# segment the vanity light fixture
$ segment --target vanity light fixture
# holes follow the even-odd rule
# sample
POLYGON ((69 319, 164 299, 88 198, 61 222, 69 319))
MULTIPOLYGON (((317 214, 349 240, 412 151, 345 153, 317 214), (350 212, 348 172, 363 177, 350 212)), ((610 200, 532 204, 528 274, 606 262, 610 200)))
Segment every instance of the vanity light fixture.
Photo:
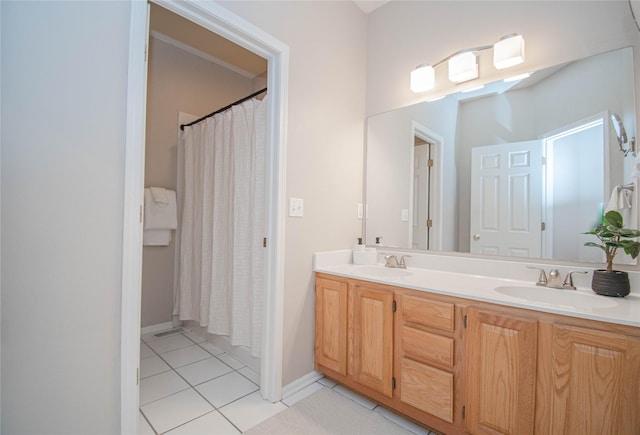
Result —
POLYGON ((478 67, 476 55, 472 51, 467 51, 451 57, 448 61, 448 74, 449 80, 455 83, 459 83, 468 81, 478 77, 478 67))
POLYGON ((508 68, 524 62, 524 56, 525 44, 522 35, 512 34, 502 37, 494 46, 494 56, 493 61, 495 68, 500 69, 508 68))
POLYGON ((425 92, 431 89, 435 86, 435 68, 445 62, 448 62, 448 79, 454 83, 460 83, 475 79, 479 76, 476 52, 494 48, 494 54, 493 60, 495 69, 502 69, 517 65, 524 62, 524 38, 518 34, 510 34, 503 37, 494 45, 489 45, 460 50, 440 61, 432 65, 418 65, 411 73, 410 89, 415 93, 425 92))
POLYGON ((411 90, 416 93, 424 92, 431 89, 435 86, 435 71, 433 67, 429 65, 420 65, 411 72, 411 90))

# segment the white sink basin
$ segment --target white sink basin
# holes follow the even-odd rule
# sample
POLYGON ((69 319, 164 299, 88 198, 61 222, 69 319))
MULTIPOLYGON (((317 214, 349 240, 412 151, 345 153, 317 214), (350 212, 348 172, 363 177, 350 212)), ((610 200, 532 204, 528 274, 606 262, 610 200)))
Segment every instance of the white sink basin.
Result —
POLYGON ((357 266, 357 271, 361 273, 369 276, 380 277, 400 277, 409 276, 413 274, 406 269, 396 268, 392 268, 381 266, 357 266))
POLYGON ((530 302, 535 302, 553 305, 561 305, 566 307, 587 308, 611 308, 618 305, 616 300, 594 294, 593 295, 570 290, 557 289, 535 286, 501 286, 494 289, 499 293, 530 302))

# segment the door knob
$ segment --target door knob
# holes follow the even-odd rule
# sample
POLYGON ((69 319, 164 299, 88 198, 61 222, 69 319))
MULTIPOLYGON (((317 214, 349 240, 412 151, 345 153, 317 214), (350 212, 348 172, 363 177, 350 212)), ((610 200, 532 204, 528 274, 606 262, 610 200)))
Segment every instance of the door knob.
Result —
POLYGON ((473 240, 477 241, 478 240, 480 239, 480 235, 478 234, 474 234, 473 236, 473 240))

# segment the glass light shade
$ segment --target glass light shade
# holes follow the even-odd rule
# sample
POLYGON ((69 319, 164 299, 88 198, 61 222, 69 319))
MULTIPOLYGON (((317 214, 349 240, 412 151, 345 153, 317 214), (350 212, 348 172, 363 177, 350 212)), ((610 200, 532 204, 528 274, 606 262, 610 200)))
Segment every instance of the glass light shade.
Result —
POLYGON ((448 62, 448 70, 449 80, 455 83, 458 83, 474 79, 478 77, 478 68, 476 55, 472 52, 465 52, 450 58, 448 62))
POLYGON ((498 69, 504 69, 524 62, 524 56, 525 44, 522 35, 517 35, 502 39, 494 45, 494 66, 498 69))
POLYGON ((415 93, 424 92, 431 89, 435 86, 435 71, 433 67, 428 65, 420 65, 414 69, 411 73, 411 78, 410 89, 415 93))

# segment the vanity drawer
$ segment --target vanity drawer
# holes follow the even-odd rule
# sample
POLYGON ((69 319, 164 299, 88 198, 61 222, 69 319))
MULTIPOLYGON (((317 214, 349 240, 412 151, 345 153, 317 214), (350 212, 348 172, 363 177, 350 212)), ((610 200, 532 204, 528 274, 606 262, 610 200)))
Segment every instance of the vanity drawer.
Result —
POLYGON ((406 295, 402 297, 402 313, 404 321, 432 327, 448 331, 454 331, 454 304, 444 302, 434 301, 423 298, 406 295))
POLYGON ((404 358, 401 358, 401 381, 400 400, 405 403, 449 422, 453 422, 453 374, 404 358))
POLYGON ((445 368, 452 369, 454 364, 454 339, 445 337, 408 327, 403 325, 402 330, 402 341, 403 357, 408 357, 415 360, 426 363, 434 363, 445 368))

